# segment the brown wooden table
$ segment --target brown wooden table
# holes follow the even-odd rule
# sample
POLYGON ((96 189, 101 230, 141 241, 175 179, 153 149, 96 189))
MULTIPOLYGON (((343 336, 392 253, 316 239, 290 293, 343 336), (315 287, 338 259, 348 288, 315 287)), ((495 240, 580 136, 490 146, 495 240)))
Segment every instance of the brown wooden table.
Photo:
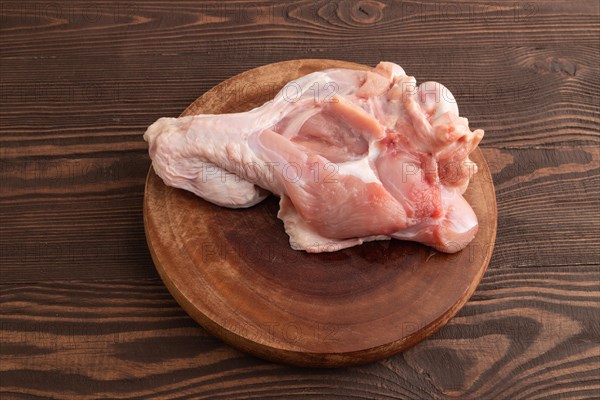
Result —
POLYGON ((485 399, 598 398, 600 393, 599 232, 600 10, 596 0, 500 2, 465 1, 440 3, 383 1, 223 2, 11 1, 1 2, 0 273, 1 307, 1 398, 317 398, 438 398, 485 399), (268 63, 297 58, 333 58, 373 65, 382 59, 397 62, 420 81, 442 81, 457 97, 463 114, 487 133, 481 146, 493 172, 499 209, 499 228, 496 248, 489 269, 472 299, 445 328, 407 352, 370 365, 345 369, 313 370, 281 366, 244 355, 210 336, 182 311, 157 276, 145 242, 142 219, 144 179, 150 163, 141 133, 159 116, 175 116, 206 90, 239 72, 268 63))

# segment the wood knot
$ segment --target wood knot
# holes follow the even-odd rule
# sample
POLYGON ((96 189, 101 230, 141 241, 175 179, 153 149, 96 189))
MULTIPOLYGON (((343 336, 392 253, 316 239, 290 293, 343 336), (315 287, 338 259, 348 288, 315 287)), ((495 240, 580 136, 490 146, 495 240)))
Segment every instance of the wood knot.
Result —
POLYGON ((574 62, 568 60, 562 59, 552 59, 550 62, 550 70, 553 72, 562 72, 567 74, 571 76, 575 76, 576 72, 577 66, 574 62))
POLYGON ((368 25, 374 24, 380 21, 383 17, 383 9, 385 5, 379 2, 375 1, 363 0, 365 1, 359 1, 355 4, 353 6, 351 10, 351 17, 353 21, 361 24, 368 25))
POLYGON ((536 68, 544 70, 555 73, 562 73, 566 74, 570 76, 575 76, 577 71, 577 65, 575 62, 562 58, 550 57, 543 60, 536 61, 534 65, 536 68))

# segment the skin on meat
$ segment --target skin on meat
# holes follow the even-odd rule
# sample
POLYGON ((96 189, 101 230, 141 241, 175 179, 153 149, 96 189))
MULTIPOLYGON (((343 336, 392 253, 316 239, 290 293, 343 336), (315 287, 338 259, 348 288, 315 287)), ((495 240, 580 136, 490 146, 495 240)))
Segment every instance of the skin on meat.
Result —
POLYGON ((477 166, 468 158, 484 136, 482 130, 471 131, 466 118, 460 117, 455 99, 445 87, 432 81, 419 85, 397 64, 382 62, 372 70, 332 69, 309 74, 294 81, 294 90, 300 94, 290 101, 285 86, 272 101, 245 113, 162 118, 150 126, 143 137, 148 143, 154 169, 167 185, 189 190, 206 200, 225 207, 251 207, 273 193, 281 198, 279 213, 293 248, 310 252, 334 251, 372 240, 398 239, 416 241, 444 252, 456 252, 465 247, 475 236, 478 226, 477 217, 463 195, 477 166), (316 99, 309 88, 314 85, 336 87, 336 92, 324 99, 316 99))

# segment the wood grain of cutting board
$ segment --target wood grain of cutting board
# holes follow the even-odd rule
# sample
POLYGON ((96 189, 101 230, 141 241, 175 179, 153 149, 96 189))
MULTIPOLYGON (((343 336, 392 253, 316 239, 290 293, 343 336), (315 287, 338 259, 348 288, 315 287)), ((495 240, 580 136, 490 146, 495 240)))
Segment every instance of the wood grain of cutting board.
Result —
MULTIPOLYGON (((469 299, 483 275, 491 257, 497 228, 497 210, 492 178, 482 153, 476 148, 471 157, 480 167, 465 195, 478 217, 480 226, 476 237, 468 247, 456 254, 444 254, 420 244, 396 240, 373 242, 332 253, 311 254, 291 249, 281 221, 277 219, 278 199, 273 196, 250 209, 228 209, 214 205, 186 191, 166 186, 151 168, 147 178, 144 201, 144 221, 147 240, 156 267, 169 291, 184 309, 203 327, 226 342, 246 352, 274 361, 301 366, 338 367, 365 363, 387 357, 410 347, 442 327, 469 299)), ((310 59, 289 61, 266 65, 237 75, 208 91, 187 108, 182 115, 247 111, 267 101, 288 82, 308 73, 332 67, 369 68, 362 65, 339 61, 310 59)))

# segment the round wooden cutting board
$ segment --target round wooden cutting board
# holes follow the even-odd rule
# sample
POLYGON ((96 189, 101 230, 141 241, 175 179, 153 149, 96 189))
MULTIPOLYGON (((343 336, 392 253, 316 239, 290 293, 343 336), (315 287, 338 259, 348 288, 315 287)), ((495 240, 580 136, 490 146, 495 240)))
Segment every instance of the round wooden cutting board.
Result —
MULTIPOLYGON (((277 219, 278 199, 273 196, 250 209, 229 209, 215 206, 188 192, 166 186, 151 168, 147 178, 144 202, 144 221, 147 240, 156 268, 174 298, 204 328, 236 348, 267 359, 295 365, 324 367, 345 366, 364 363, 387 357, 410 347, 442 327, 469 299, 483 275, 491 256, 496 235, 497 217, 495 195, 490 172, 478 148, 471 157, 480 167, 465 196, 477 214, 480 226, 477 236, 467 248, 454 255, 439 253, 426 246, 397 240, 373 242, 332 253, 311 254, 291 249, 281 221, 277 219)), ((288 82, 308 73, 332 67, 369 68, 358 64, 328 60, 294 60, 264 66, 240 74, 211 89, 189 106, 182 115, 246 111, 268 101, 288 82)))

